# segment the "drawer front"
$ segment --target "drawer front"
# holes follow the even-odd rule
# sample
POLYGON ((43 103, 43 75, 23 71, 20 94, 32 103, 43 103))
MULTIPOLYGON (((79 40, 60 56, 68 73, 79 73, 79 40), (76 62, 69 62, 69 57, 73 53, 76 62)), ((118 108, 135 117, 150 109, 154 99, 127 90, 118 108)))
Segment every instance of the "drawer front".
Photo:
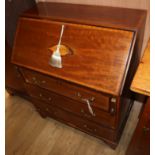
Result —
POLYGON ((132 49, 133 41, 135 37, 134 32, 130 31, 121 30, 102 27, 98 27, 71 23, 55 22, 50 20, 36 19, 24 18, 20 18, 16 36, 12 58, 12 62, 18 65, 41 72, 48 75, 52 76, 84 86, 103 92, 117 96, 121 94, 121 92, 132 53, 132 49), (62 25, 65 25, 64 33, 63 33, 61 45, 65 46, 63 54, 62 59, 62 68, 56 68, 51 65, 51 56, 55 50, 52 50, 58 43, 60 36, 62 25))
POLYGON ((71 113, 61 109, 54 106, 51 106, 47 104, 41 102, 35 99, 32 99, 32 101, 36 108, 40 111, 44 113, 46 113, 47 116, 54 118, 57 120, 62 122, 70 126, 78 129, 89 134, 105 140, 112 141, 114 141, 115 137, 115 130, 109 129, 91 122, 71 113))
POLYGON ((60 95, 55 94, 43 89, 27 84, 26 87, 27 90, 29 94, 32 98, 36 98, 36 99, 46 103, 50 105, 53 105, 70 112, 79 116, 81 116, 85 118, 86 119, 90 120, 99 124, 103 126, 104 126, 115 129, 115 124, 116 116, 109 113, 105 112, 102 110, 98 108, 95 108, 92 104, 91 106, 94 115, 91 114, 93 113, 90 113, 88 106, 85 102, 77 102, 66 97, 64 97, 60 95))
POLYGON ((41 74, 40 73, 25 69, 21 69, 21 71, 24 77, 26 83, 28 83, 39 86, 39 87, 44 88, 56 93, 70 98, 75 100, 79 102, 83 102, 83 99, 88 99, 93 106, 101 109, 108 112, 110 111, 111 102, 117 102, 116 98, 111 98, 108 96, 103 95, 102 93, 96 92, 86 88, 76 85, 54 78, 41 74))

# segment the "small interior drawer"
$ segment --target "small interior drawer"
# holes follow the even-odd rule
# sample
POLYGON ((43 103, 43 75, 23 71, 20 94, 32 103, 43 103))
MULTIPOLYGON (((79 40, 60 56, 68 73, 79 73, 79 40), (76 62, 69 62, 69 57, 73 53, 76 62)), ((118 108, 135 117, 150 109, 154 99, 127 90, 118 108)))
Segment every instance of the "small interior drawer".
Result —
POLYGON ((67 97, 68 97, 79 102, 83 102, 83 99, 88 99, 94 107, 96 107, 108 112, 110 109, 110 104, 112 99, 113 102, 117 102, 116 98, 111 98, 108 96, 107 96, 102 93, 94 91, 90 89, 85 88, 78 85, 55 78, 33 71, 26 69, 22 68, 20 69, 24 77, 26 83, 27 83, 39 86, 39 87, 44 88, 51 91, 64 96, 67 97))
POLYGON ((29 84, 27 84, 25 85, 29 95, 33 98, 34 98, 41 101, 43 104, 46 103, 52 106, 56 106, 67 111, 77 115, 80 116, 84 117, 86 119, 90 120, 99 124, 103 126, 105 126, 111 128, 115 128, 115 124, 116 116, 102 110, 98 108, 95 108, 92 104, 91 107, 93 111, 94 115, 91 114, 86 103, 84 102, 78 102, 70 99, 66 97, 61 96, 41 88, 39 88, 29 84))

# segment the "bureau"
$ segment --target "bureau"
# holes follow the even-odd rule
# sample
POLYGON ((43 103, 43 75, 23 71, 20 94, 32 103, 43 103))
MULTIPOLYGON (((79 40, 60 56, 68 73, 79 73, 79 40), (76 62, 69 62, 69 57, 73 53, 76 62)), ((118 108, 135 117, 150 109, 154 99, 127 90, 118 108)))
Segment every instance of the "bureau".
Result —
POLYGON ((142 10, 137 10, 117 8, 68 4, 50 3, 38 3, 36 6, 23 13, 19 19, 15 37, 11 61, 15 66, 25 92, 22 94, 15 88, 7 86, 7 90, 18 95, 25 97, 31 101, 42 117, 51 117, 68 125, 101 139, 107 143, 113 148, 117 146, 133 102, 133 96, 129 89, 129 86, 139 60, 142 41, 140 38, 143 34, 145 22, 146 12, 142 10), (59 49, 62 67, 53 66, 53 56, 54 52, 59 46, 59 49), (60 47, 58 44, 62 29, 64 27, 60 47), (126 17, 131 18, 132 21, 126 19, 126 17))

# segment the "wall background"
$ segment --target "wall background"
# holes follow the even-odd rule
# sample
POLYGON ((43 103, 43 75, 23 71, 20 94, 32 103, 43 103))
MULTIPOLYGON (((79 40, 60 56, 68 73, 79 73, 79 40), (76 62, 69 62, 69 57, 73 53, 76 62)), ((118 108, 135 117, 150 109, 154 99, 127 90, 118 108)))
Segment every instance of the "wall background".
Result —
POLYGON ((63 2, 68 3, 81 4, 98 5, 110 6, 119 7, 129 8, 144 9, 148 11, 147 16, 145 31, 143 47, 143 52, 144 50, 150 35, 150 0, 37 0, 35 1, 39 1, 56 2, 63 2))

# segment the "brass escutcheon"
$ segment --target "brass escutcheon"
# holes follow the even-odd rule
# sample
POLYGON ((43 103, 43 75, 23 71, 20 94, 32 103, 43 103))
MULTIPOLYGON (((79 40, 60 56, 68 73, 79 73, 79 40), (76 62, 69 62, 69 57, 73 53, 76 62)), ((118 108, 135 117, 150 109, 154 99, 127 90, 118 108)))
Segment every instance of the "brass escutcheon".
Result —
MULTIPOLYGON (((73 53, 73 51, 68 47, 64 45, 60 45, 60 49, 59 49, 61 56, 72 55, 73 53)), ((58 45, 55 45, 51 47, 48 49, 53 52, 56 51, 58 45)))

